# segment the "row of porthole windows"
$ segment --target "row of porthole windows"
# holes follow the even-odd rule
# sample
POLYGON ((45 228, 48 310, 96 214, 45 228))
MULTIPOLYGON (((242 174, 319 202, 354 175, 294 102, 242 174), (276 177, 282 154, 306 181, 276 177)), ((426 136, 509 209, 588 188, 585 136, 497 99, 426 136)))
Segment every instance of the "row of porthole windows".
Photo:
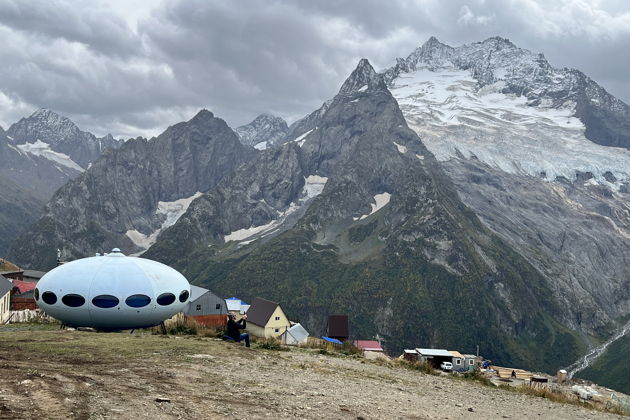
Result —
MULTIPOLYGON (((117 297, 110 295, 100 295, 92 298, 92 305, 102 308, 112 308, 117 306, 120 302, 117 297)), ((124 300, 128 307, 139 308, 147 306, 151 301, 151 297, 141 294, 130 295, 124 300)), ((77 294, 65 294, 61 300, 64 305, 71 307, 82 307, 85 303, 85 298, 77 294)), ((170 293, 163 293, 156 298, 157 303, 162 306, 167 306, 175 302, 176 298, 174 294, 170 293)), ((41 294, 41 300, 47 304, 52 305, 56 303, 58 299, 55 293, 47 291, 41 294)), ((184 290, 179 295, 179 301, 183 303, 187 301, 189 297, 189 290, 184 290)), ((39 302, 40 296, 39 290, 35 288, 34 293, 35 300, 39 302)))

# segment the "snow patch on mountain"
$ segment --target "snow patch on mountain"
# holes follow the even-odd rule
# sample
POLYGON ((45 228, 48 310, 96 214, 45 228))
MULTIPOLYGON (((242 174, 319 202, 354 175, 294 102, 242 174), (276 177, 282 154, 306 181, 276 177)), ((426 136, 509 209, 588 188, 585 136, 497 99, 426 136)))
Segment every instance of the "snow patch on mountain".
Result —
POLYGON ((372 208, 370 213, 363 215, 359 217, 353 217, 353 220, 362 220, 377 212, 389 203, 391 198, 391 194, 386 192, 380 194, 376 194, 373 198, 375 203, 370 203, 372 208))
POLYGON ((136 230, 128 230, 125 235, 136 245, 141 248, 147 249, 156 242, 157 238, 162 231, 175 224, 180 217, 184 214, 192 202, 203 193, 198 192, 189 197, 176 200, 171 202, 159 201, 155 214, 164 217, 161 227, 150 234, 146 235, 136 230))
POLYGON ((252 226, 234 231, 224 237, 224 242, 235 241, 242 241, 239 245, 245 245, 267 236, 277 231, 284 224, 288 217, 299 209, 309 200, 321 194, 329 178, 316 175, 310 175, 304 178, 305 183, 301 193, 301 198, 294 202, 292 202, 286 210, 277 212, 277 217, 273 220, 266 224, 257 226, 252 226), (255 236, 255 238, 245 241, 245 240, 255 236))
POLYGON ((264 225, 242 229, 237 230, 225 236, 224 240, 226 243, 230 241, 240 241, 248 238, 258 233, 260 233, 270 229, 276 224, 277 220, 272 220, 272 221, 264 225))
POLYGON ((33 143, 26 143, 17 145, 17 148, 22 152, 36 156, 40 156, 56 163, 80 172, 84 172, 84 169, 71 159, 68 155, 52 150, 49 144, 38 139, 33 143))
POLYGON ((313 129, 312 129, 304 133, 293 140, 293 141, 297 142, 300 147, 302 147, 305 141, 307 136, 317 128, 313 129))
POLYGON ((407 152, 407 147, 406 147, 395 142, 392 143, 396 146, 396 147, 399 152, 399 153, 404 154, 407 152))
POLYGON ((578 172, 591 173, 597 183, 610 185, 617 190, 621 184, 630 180, 630 150, 597 145, 585 137, 585 128, 581 121, 573 116, 575 104, 568 101, 558 108, 542 101, 536 106, 531 106, 525 97, 501 93, 505 82, 499 81, 480 88, 470 71, 446 67, 431 70, 427 67, 418 67, 414 72, 402 73, 391 83, 391 92, 397 100, 409 126, 417 132, 426 146, 442 162, 456 157, 475 158, 491 166, 509 173, 536 176, 552 181, 559 177, 575 180, 578 172), (608 182, 604 176, 609 171, 618 180, 614 183, 608 182))
POLYGON ((306 195, 306 198, 313 198, 321 194, 328 180, 328 177, 323 177, 316 175, 311 175, 305 178, 305 184, 302 192, 306 195))
POLYGON ((244 241, 239 245, 245 245, 262 238, 278 230, 282 225, 286 221, 287 217, 299 209, 300 205, 292 202, 289 207, 283 212, 278 212, 277 218, 266 224, 237 230, 232 232, 224 237, 225 242, 234 241, 244 241), (246 241, 243 240, 256 236, 256 238, 246 241))

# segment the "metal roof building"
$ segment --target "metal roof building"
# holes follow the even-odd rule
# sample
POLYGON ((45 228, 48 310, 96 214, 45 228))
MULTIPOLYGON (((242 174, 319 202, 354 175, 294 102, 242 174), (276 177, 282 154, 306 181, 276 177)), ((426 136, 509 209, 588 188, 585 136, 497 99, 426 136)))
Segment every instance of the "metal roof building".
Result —
POLYGON ((281 340, 284 344, 293 345, 306 344, 309 334, 303 326, 299 322, 291 327, 281 336, 281 340))
POLYGON ((200 315, 216 315, 227 314, 226 301, 213 293, 209 290, 195 285, 191 285, 191 292, 188 304, 184 311, 185 314, 193 316, 200 315))

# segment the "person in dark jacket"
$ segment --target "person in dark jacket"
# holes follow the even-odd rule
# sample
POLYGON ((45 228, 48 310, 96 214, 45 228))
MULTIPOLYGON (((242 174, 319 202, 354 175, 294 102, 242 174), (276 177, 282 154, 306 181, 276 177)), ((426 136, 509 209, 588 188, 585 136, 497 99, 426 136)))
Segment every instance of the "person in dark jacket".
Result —
POLYGON ((244 340, 246 344, 246 347, 250 347, 250 338, 248 333, 241 334, 239 331, 246 328, 246 323, 247 315, 243 315, 240 321, 237 322, 234 314, 230 313, 228 316, 227 329, 226 333, 225 338, 238 342, 244 340))

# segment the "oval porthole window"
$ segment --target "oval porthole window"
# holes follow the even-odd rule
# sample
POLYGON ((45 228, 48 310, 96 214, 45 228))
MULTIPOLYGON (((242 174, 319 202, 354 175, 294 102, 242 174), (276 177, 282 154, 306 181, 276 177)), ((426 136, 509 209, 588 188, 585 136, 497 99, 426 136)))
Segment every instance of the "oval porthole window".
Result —
POLYGON ((142 294, 135 294, 137 295, 132 295, 128 297, 125 301, 128 306, 136 308, 140 308, 148 305, 151 301, 150 297, 142 294))
POLYGON ((57 301, 57 297, 53 292, 47 291, 42 294, 42 300, 47 304, 52 305, 56 303, 57 301))
POLYGON ((95 297, 92 300, 92 304, 100 308, 112 308, 118 305, 120 300, 116 297, 111 295, 100 295, 95 297))
POLYGON ((172 304, 175 300, 175 295, 171 293, 164 293, 160 295, 159 295, 157 299, 157 303, 162 306, 166 306, 172 304))
POLYGON ((39 299, 39 292, 38 288, 35 288, 34 291, 34 297, 37 302, 39 299))
POLYGON ((182 302, 182 303, 187 301, 189 297, 189 291, 187 290, 185 290, 181 292, 179 296, 179 301, 182 302))
POLYGON ((85 298, 83 296, 76 294, 68 294, 62 297, 62 301, 66 306, 73 307, 78 307, 82 306, 85 302, 85 298))

